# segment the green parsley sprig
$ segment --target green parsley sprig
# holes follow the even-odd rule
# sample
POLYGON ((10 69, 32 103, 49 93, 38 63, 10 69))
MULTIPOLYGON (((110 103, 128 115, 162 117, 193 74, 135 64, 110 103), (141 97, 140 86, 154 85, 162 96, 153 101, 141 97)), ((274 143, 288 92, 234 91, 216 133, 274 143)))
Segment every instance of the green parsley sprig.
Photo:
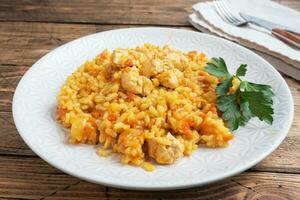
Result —
POLYGON ((226 64, 223 58, 212 58, 212 60, 205 66, 204 70, 210 74, 220 78, 221 82, 217 86, 215 90, 217 97, 217 104, 218 110, 222 112, 222 118, 227 122, 228 126, 232 131, 237 129, 239 126, 243 126, 253 117, 258 117, 262 121, 264 121, 269 124, 272 124, 273 120, 273 102, 272 98, 275 94, 272 90, 271 86, 267 85, 253 83, 240 79, 246 74, 247 70, 247 65, 242 63, 236 71, 235 75, 231 75, 228 71, 226 64), (229 91, 233 84, 232 82, 235 77, 241 82, 239 86, 234 93, 230 93, 229 91))

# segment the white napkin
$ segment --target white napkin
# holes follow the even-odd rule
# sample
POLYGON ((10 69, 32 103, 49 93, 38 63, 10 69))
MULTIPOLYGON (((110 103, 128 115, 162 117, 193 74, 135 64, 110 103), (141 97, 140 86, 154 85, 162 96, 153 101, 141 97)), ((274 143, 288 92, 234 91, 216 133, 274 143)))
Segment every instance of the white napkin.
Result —
POLYGON ((300 69, 297 68, 289 64, 278 58, 265 53, 265 52, 260 49, 259 46, 254 46, 250 43, 246 41, 239 40, 215 29, 210 26, 204 21, 197 17, 196 14, 191 14, 189 20, 190 22, 194 27, 202 32, 207 33, 215 33, 215 34, 239 43, 245 46, 249 45, 254 51, 256 53, 263 57, 272 64, 275 68, 284 73, 300 81, 300 69))
MULTIPOLYGON (((207 2, 205 3, 199 3, 194 5, 193 8, 196 12, 188 17, 190 21, 197 29, 203 27, 216 34, 226 38, 240 43, 248 47, 256 49, 278 58, 292 65, 296 68, 297 75, 300 79, 300 51, 289 46, 272 35, 267 31, 254 25, 250 25, 243 27, 236 27, 225 22, 222 19, 216 12, 212 2, 207 2)), ((278 4, 269 0, 227 0, 227 2, 230 7, 231 11, 237 12, 241 12, 258 17, 290 27, 300 32, 300 13, 294 10, 278 4)))

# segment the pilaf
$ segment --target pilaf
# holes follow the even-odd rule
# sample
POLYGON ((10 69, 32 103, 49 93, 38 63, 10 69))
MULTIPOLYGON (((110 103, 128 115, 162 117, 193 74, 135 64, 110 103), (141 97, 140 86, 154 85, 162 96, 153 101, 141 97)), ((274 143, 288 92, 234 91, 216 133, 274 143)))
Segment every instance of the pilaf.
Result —
POLYGON ((143 167, 149 171, 154 170, 153 160, 160 164, 172 164, 180 157, 189 155, 200 145, 208 147, 226 147, 233 136, 222 119, 218 114, 216 106, 216 96, 215 89, 218 83, 218 79, 204 71, 204 67, 209 60, 204 53, 193 51, 186 53, 167 46, 160 47, 152 44, 145 44, 140 47, 123 49, 119 48, 112 51, 105 50, 97 56, 94 60, 86 62, 75 71, 67 80, 60 90, 58 95, 57 118, 65 127, 70 128, 70 143, 77 144, 89 144, 93 145, 100 144, 99 155, 107 156, 112 152, 120 154, 120 161, 124 164, 131 164, 143 167))

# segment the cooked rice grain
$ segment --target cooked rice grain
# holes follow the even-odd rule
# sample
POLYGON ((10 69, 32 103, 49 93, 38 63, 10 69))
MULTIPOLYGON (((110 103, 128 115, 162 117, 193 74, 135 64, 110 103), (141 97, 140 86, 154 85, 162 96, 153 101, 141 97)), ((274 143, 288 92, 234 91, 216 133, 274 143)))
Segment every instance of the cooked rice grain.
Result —
POLYGON ((226 147, 233 136, 217 113, 215 88, 219 80, 205 72, 203 68, 208 61, 205 54, 194 51, 186 53, 166 46, 160 47, 150 44, 144 44, 143 46, 131 49, 117 49, 112 52, 105 50, 92 61, 87 61, 70 76, 62 87, 58 95, 57 118, 64 126, 71 129, 70 142, 75 144, 82 143, 93 144, 101 144, 98 154, 102 156, 108 156, 106 149, 110 149, 114 152, 121 155, 121 162, 125 164, 129 163, 134 165, 141 166, 148 171, 154 170, 151 158, 162 164, 170 164, 180 157, 191 154, 200 144, 209 147, 226 147))

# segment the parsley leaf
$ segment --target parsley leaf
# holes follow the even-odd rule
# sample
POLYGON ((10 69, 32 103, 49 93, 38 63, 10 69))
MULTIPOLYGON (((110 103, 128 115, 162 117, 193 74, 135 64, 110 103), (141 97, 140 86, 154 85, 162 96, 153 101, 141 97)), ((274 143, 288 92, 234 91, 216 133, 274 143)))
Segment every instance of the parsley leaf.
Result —
POLYGON ((222 118, 228 122, 228 125, 231 130, 234 130, 238 128, 241 123, 242 119, 242 117, 240 111, 239 112, 240 109, 238 105, 237 99, 237 95, 236 94, 232 94, 230 95, 223 95, 218 97, 217 101, 217 105, 219 110, 222 111, 222 118))
POLYGON ((231 130, 236 130, 240 126, 244 125, 253 117, 258 117, 262 121, 264 121, 269 124, 272 124, 273 120, 272 114, 274 114, 273 105, 273 101, 272 99, 275 95, 273 91, 271 86, 267 85, 253 83, 240 79, 241 76, 245 76, 247 69, 247 65, 242 63, 236 71, 236 75, 231 75, 228 71, 225 61, 221 58, 212 58, 212 61, 208 63, 204 70, 210 74, 220 78, 221 82, 217 86, 215 90, 217 95, 217 105, 218 109, 222 112, 222 118, 227 122, 228 126, 231 130), (234 87, 238 89, 230 89, 234 87))
POLYGON ((248 66, 245 64, 241 64, 237 70, 236 72, 236 76, 245 76, 247 69, 246 67, 248 66))
POLYGON ((212 61, 208 63, 205 67, 205 71, 217 77, 225 77, 230 75, 227 69, 227 67, 225 61, 224 62, 223 58, 212 58, 212 61))
POLYGON ((243 117, 243 121, 242 121, 241 125, 245 125, 245 123, 246 123, 250 120, 253 115, 249 107, 249 102, 243 98, 240 98, 240 110, 243 117))
POLYGON ((241 90, 245 91, 249 91, 262 92, 266 95, 270 97, 270 98, 274 96, 275 95, 273 91, 272 90, 271 86, 267 85, 253 83, 245 81, 244 81, 240 84, 241 90))
POLYGON ((215 90, 218 95, 224 95, 228 93, 230 87, 232 87, 232 84, 233 76, 228 77, 230 78, 225 79, 222 81, 221 82, 216 88, 216 90, 215 90))
POLYGON ((264 121, 268 123, 268 124, 272 124, 273 119, 272 114, 274 114, 272 106, 273 102, 271 98, 268 96, 262 95, 262 92, 242 92, 241 95, 241 99, 249 103, 249 108, 254 116, 256 116, 262 121, 264 121))

